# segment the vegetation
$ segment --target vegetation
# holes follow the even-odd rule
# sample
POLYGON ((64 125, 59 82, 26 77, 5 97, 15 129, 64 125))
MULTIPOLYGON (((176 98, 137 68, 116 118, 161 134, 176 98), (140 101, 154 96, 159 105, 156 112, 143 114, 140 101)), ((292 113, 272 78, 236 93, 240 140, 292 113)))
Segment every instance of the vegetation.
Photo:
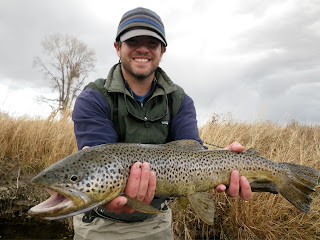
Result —
MULTIPOLYGON (((320 239, 320 187, 313 196, 314 200, 309 214, 302 213, 297 210, 281 196, 267 193, 255 193, 252 200, 247 203, 238 198, 230 198, 223 194, 214 193, 213 198, 216 203, 215 226, 209 226, 202 222, 192 211, 188 206, 185 210, 178 209, 176 200, 171 203, 174 215, 173 226, 177 239, 312 239, 320 239)), ((293 122, 285 127, 269 122, 260 122, 252 124, 235 122, 231 120, 224 121, 214 118, 200 129, 201 138, 207 143, 222 146, 226 146, 234 141, 238 141, 247 148, 254 147, 260 149, 260 154, 275 161, 296 163, 306 165, 320 170, 320 126, 308 126, 293 122)), ((52 120, 25 117, 17 118, 12 118, 0 112, 0 165, 4 161, 21 166, 21 170, 36 173, 56 161, 76 151, 76 144, 73 132, 73 125, 70 119, 52 120)))
POLYGON ((47 103, 52 109, 51 117, 54 117, 59 112, 63 114, 71 110, 78 93, 81 89, 85 79, 88 75, 88 73, 94 70, 95 52, 87 47, 87 45, 83 42, 74 37, 67 35, 53 34, 45 37, 41 44, 43 52, 43 56, 40 58, 39 56, 34 58, 33 66, 39 70, 43 75, 43 77, 51 82, 52 89, 58 92, 59 96, 55 99, 49 99, 43 96, 38 98, 39 101, 47 103))
POLYGON ((71 154, 77 150, 73 129, 73 123, 67 118, 63 118, 54 121, 38 118, 22 117, 16 118, 12 118, 5 114, 0 112, 0 161, 12 162, 12 166, 18 164, 24 170, 36 172, 40 172, 44 168, 64 157, 71 154))

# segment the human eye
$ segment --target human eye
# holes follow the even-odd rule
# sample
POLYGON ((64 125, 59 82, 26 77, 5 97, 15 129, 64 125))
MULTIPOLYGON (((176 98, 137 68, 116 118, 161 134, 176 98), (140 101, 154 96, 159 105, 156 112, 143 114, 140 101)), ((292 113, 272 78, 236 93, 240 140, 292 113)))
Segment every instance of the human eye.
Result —
POLYGON ((148 42, 148 44, 150 48, 154 48, 158 47, 159 43, 160 45, 159 41, 155 40, 152 40, 148 42))
POLYGON ((137 43, 136 39, 132 38, 131 38, 127 40, 126 41, 126 42, 128 45, 135 46, 137 43))

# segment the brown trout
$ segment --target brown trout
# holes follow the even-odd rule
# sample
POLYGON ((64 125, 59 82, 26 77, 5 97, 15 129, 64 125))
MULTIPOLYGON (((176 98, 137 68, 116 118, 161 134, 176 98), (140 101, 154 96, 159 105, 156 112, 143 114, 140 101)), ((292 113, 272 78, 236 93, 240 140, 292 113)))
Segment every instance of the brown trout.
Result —
MULTIPOLYGON (((254 150, 248 150, 241 153, 225 150, 205 150, 198 142, 191 140, 182 140, 158 145, 123 143, 105 144, 79 151, 55 163, 44 170, 31 180, 32 186, 45 189, 52 195, 49 199, 30 209, 28 213, 32 216, 43 217, 47 219, 58 219, 73 216, 87 211, 109 202, 118 196, 123 194, 129 174, 130 167, 137 161, 150 163, 151 169, 155 171, 157 179, 156 196, 163 196, 186 197, 195 211, 202 220, 209 224, 213 224, 214 214, 215 209, 213 200, 209 199, 212 195, 205 191, 215 187, 220 183, 228 185, 231 170, 239 170, 240 174, 246 176, 249 181, 253 191, 279 193, 297 208, 304 212, 308 212, 312 198, 310 194, 315 191, 315 187, 319 184, 320 175, 318 171, 309 167, 287 163, 274 162, 256 154, 254 150)), ((128 205, 141 212, 148 213, 158 213, 162 212, 151 206, 130 198, 125 195, 128 199, 128 205)))

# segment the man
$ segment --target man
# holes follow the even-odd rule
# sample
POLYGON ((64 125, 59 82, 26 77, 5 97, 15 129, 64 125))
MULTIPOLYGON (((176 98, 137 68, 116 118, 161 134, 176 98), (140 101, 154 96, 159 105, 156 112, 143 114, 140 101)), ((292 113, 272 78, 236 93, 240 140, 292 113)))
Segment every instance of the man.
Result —
MULTIPOLYGON (((124 14, 120 22, 114 46, 120 59, 119 63, 112 67, 106 79, 99 79, 89 84, 77 99, 73 113, 75 133, 79 150, 84 148, 106 143, 123 142, 129 142, 159 144, 181 139, 193 139, 201 143, 198 133, 195 109, 192 99, 177 85, 173 83, 163 70, 159 66, 162 56, 166 51, 167 43, 163 24, 161 18, 153 11, 143 8, 136 8, 124 14)), ((140 213, 125 205, 127 200, 120 196, 99 209, 74 217, 75 239, 173 239, 171 228, 171 211, 166 204, 165 199, 155 198, 156 179, 155 172, 151 171, 149 163, 136 162, 132 167, 126 187, 125 193, 132 198, 142 201, 166 212, 167 213, 154 215, 140 213)), ((240 196, 245 200, 249 200, 251 196, 251 189, 246 177, 239 177, 238 171, 232 171, 230 185, 227 192, 231 196, 240 196)), ((243 147, 237 143, 233 143, 227 149, 235 151, 243 151, 243 147)), ((216 189, 221 192, 226 190, 226 186, 220 184, 216 189)))

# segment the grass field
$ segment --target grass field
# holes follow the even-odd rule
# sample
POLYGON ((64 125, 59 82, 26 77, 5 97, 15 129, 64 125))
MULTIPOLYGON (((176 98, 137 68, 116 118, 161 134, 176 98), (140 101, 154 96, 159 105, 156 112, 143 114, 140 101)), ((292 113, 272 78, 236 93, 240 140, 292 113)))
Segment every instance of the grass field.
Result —
MULTIPOLYGON (((320 239, 320 188, 318 187, 317 192, 313 194, 314 200, 309 214, 302 213, 297 210, 281 196, 267 193, 255 193, 252 199, 247 203, 238 198, 229 198, 223 193, 214 193, 213 199, 216 203, 215 226, 209 226, 203 223, 189 208, 181 210, 176 207, 176 200, 171 203, 174 215, 173 228, 177 239, 193 239, 197 238, 204 239, 320 239)), ((259 149, 261 155, 275 161, 302 164, 320 170, 320 126, 307 126, 294 122, 285 126, 281 126, 268 122, 259 122, 252 124, 230 121, 220 121, 214 118, 200 129, 200 135, 204 142, 221 146, 226 146, 232 142, 237 141, 247 148, 255 147, 259 149)), ((18 164, 22 171, 35 174, 39 172, 45 167, 62 158, 76 151, 76 145, 73 130, 73 122, 69 119, 65 119, 52 121, 44 119, 27 117, 13 118, 0 112, 0 161, 10 161, 14 165, 18 164)))

